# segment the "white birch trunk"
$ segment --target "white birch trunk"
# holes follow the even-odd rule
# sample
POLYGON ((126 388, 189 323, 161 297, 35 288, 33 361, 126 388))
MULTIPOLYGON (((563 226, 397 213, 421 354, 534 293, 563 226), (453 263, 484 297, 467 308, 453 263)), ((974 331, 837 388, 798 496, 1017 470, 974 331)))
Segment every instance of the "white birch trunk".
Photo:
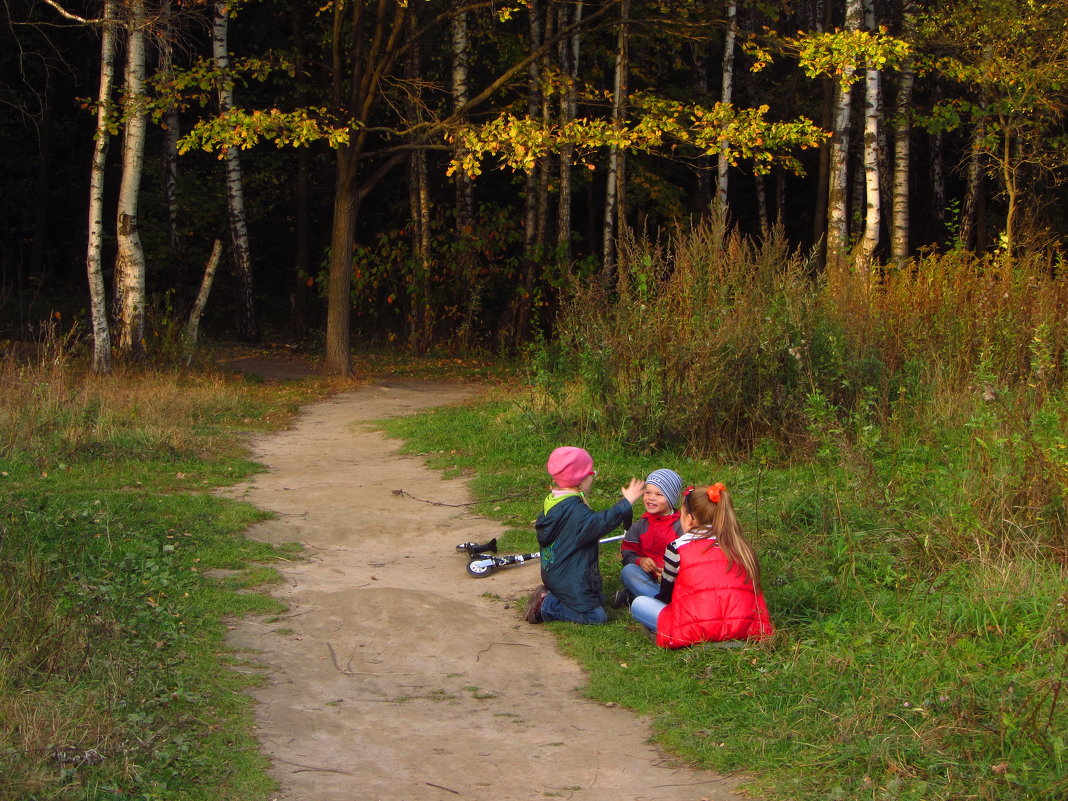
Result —
MULTIPOLYGON (((881 225, 881 209, 882 197, 879 164, 879 143, 881 116, 880 89, 881 83, 879 70, 870 67, 865 70, 864 144, 863 155, 865 182, 865 207, 864 230, 856 256, 855 266, 864 269, 870 269, 879 240, 881 225)), ((870 31, 875 30, 874 0, 863 0, 865 28, 870 31)))
POLYGON ((122 170, 117 210, 117 255, 115 269, 119 316, 118 347, 134 357, 143 356, 146 300, 145 260, 138 230, 138 197, 143 169, 147 121, 143 106, 145 63, 145 9, 143 0, 130 0, 128 7, 127 55, 124 76, 124 86, 127 120, 124 128, 122 170))
MULTIPOLYGON (((891 259, 898 265, 904 263, 909 253, 910 229, 910 206, 909 185, 910 163, 910 137, 911 131, 910 118, 912 95, 915 78, 915 71, 910 59, 902 71, 899 79, 894 128, 893 205, 891 248, 891 259)), ((911 42, 914 17, 912 11, 905 9, 903 25, 905 39, 911 42)))
MULTIPOLYGON (((603 274, 607 278, 613 274, 616 264, 616 241, 619 231, 619 220, 623 217, 620 208, 624 201, 625 171, 625 152, 614 144, 610 149, 606 179, 606 193, 603 230, 603 274)), ((622 0, 620 9, 621 23, 618 27, 617 46, 615 63, 612 119, 614 128, 618 130, 622 128, 625 119, 628 61, 628 34, 627 25, 631 0, 622 0)))
MULTIPOLYGON (((466 245, 460 249, 460 269, 464 276, 468 294, 464 306, 464 317, 458 336, 458 343, 465 345, 470 344, 473 328, 478 315, 483 282, 477 277, 477 257, 472 246, 475 220, 474 181, 464 170, 454 172, 457 238, 466 245)), ((471 48, 468 26, 468 11, 460 10, 450 21, 450 42, 452 54, 451 87, 454 114, 459 114, 470 99, 469 80, 471 48)), ((462 156, 462 144, 456 143, 456 157, 462 156)), ((463 8, 466 0, 456 0, 457 8, 463 8)))
MULTIPOLYGON (((464 10, 458 12, 450 21, 450 39, 452 54, 451 87, 454 112, 459 112, 470 100, 469 89, 470 42, 468 32, 468 12, 464 10)), ((469 228, 472 224, 474 207, 473 194, 473 181, 464 170, 458 170, 453 174, 456 184, 457 224, 459 235, 463 237, 470 235, 469 228)), ((457 156, 462 145, 457 144, 457 156)), ((457 0, 461 5, 464 0, 457 0)))
MULTIPOLYGON (((232 255, 238 282, 241 312, 240 317, 240 336, 247 341, 256 341, 259 335, 256 321, 253 294, 250 250, 243 194, 243 180, 238 147, 230 147, 225 149, 225 172, 232 255)), ((219 111, 224 114, 234 107, 232 83, 226 74, 229 68, 228 37, 229 5, 225 0, 218 0, 214 5, 212 45, 214 61, 222 74, 218 92, 219 111)))
POLYGON ((104 189, 106 157, 109 141, 107 118, 111 108, 111 97, 114 78, 115 30, 114 22, 115 10, 113 0, 105 0, 103 14, 106 23, 102 26, 101 57, 95 139, 91 167, 89 202, 89 225, 87 255, 87 276, 89 284, 93 341, 92 372, 98 374, 111 373, 111 339, 107 312, 106 293, 102 263, 104 189))
POLYGON ((199 326, 213 283, 222 252, 222 242, 215 238, 212 252, 206 265, 196 300, 190 314, 186 327, 187 366, 191 362, 196 348, 199 335, 199 326))
MULTIPOLYGON (((852 94, 851 80, 856 68, 846 66, 842 79, 836 83, 832 127, 832 138, 829 162, 829 175, 827 221, 827 261, 829 265, 839 263, 846 253, 849 244, 848 215, 848 178, 850 115, 852 94)), ((846 29, 851 30, 859 29, 861 14, 860 0, 847 0, 846 29)))
MULTIPOLYGON (((725 37, 722 67, 722 84, 721 101, 725 104, 730 104, 733 99, 733 87, 734 55, 736 34, 737 0, 729 0, 726 17, 727 27, 725 37)), ((715 198, 717 218, 726 221, 728 187, 728 171, 729 163, 728 154, 722 150, 718 155, 716 194, 715 198)))

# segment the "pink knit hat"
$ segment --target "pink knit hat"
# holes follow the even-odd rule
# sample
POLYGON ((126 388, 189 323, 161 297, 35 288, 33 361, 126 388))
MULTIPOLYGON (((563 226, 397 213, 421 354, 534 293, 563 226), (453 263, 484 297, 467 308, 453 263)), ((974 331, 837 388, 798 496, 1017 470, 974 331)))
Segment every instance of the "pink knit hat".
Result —
POLYGON ((547 471, 559 487, 564 488, 577 487, 585 478, 593 473, 593 459, 585 449, 574 447, 559 447, 553 451, 547 462, 547 471))

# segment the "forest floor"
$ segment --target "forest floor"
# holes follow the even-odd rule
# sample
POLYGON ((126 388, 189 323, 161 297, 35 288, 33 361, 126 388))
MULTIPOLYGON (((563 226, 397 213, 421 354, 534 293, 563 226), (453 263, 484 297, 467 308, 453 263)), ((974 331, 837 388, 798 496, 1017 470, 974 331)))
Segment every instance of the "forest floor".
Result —
MULTIPOLYGON (((650 723, 623 709, 590 701, 580 694, 586 679, 580 667, 560 653, 550 630, 523 622, 520 604, 539 580, 536 565, 517 566, 478 580, 469 577, 456 543, 488 540, 502 533, 501 524, 470 513, 465 478, 444 479, 367 423, 476 397, 478 385, 381 379, 306 407, 288 429, 252 440, 251 455, 268 470, 225 493, 277 514, 274 519, 252 526, 247 536, 277 543, 302 542, 304 557, 281 565, 282 582, 271 591, 289 610, 279 617, 233 620, 228 643, 245 657, 239 669, 264 677, 255 690, 257 734, 280 788, 275 798, 299 801, 442 801, 458 798, 500 801, 554 797, 595 801, 728 801, 741 779, 688 769, 649 744, 650 723)), ((222 366, 255 373, 265 380, 293 378, 316 372, 312 365, 268 358, 230 361, 222 366)))

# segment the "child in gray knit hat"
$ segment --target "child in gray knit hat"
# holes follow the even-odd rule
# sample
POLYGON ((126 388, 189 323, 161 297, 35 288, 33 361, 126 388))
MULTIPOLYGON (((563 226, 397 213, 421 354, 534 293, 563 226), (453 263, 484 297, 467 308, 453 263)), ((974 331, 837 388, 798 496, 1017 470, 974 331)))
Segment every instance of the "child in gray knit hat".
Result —
POLYGON ((669 468, 652 471, 646 480, 642 498, 646 512, 626 531, 621 547, 622 566, 621 577, 624 587, 617 592, 613 600, 613 607, 618 608, 628 604, 637 596, 655 596, 658 592, 664 564, 664 554, 668 545, 683 533, 679 519, 681 514, 676 507, 682 490, 682 478, 669 468))

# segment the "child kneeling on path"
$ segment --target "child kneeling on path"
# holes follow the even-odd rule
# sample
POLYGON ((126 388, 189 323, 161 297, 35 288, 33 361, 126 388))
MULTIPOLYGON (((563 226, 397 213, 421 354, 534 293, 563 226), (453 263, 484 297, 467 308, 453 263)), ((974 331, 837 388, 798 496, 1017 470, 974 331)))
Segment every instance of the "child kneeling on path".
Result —
POLYGON ((773 634, 773 629, 761 588, 759 565, 755 552, 743 536, 735 515, 730 496, 722 483, 706 487, 688 488, 683 496, 681 521, 686 533, 668 546, 660 589, 656 597, 637 597, 630 608, 632 616, 655 634, 657 646, 679 648, 702 642, 721 642, 761 638, 773 634))
POLYGON ((639 596, 656 596, 659 591, 664 562, 664 553, 669 544, 684 533, 679 519, 681 513, 675 508, 682 490, 682 478, 671 469, 659 469, 652 472, 646 480, 642 498, 646 511, 625 533, 621 546, 622 569, 620 575, 624 588, 617 592, 613 601, 613 608, 620 608, 639 596))
POLYGON ((630 525, 633 513, 632 505, 642 495, 643 481, 633 478, 622 490, 623 498, 604 511, 592 511, 585 497, 596 476, 592 458, 583 448, 561 447, 552 452, 545 467, 556 485, 544 502, 544 510, 534 523, 540 549, 542 586, 535 590, 523 613, 528 622, 566 621, 583 624, 603 624, 607 622, 599 563, 599 539, 618 527, 630 525))

